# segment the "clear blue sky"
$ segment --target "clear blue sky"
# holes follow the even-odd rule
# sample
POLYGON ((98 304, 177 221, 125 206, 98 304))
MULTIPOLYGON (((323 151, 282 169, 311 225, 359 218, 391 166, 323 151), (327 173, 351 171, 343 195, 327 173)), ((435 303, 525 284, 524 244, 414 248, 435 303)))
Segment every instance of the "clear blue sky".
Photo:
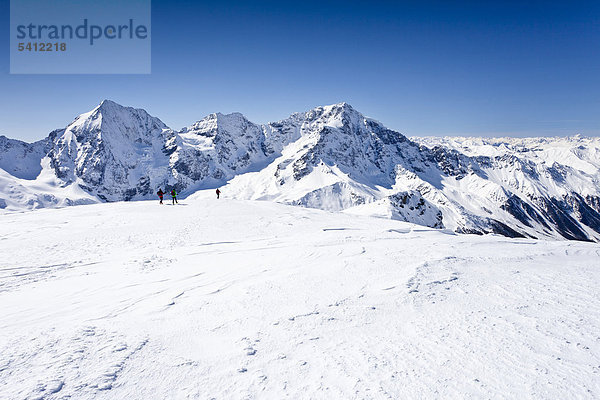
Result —
POLYGON ((9 3, 1 0, 0 23, 4 28, 0 44, 0 134, 29 141, 45 137, 53 128, 64 127, 78 114, 90 110, 104 98, 144 109, 177 130, 212 112, 242 112, 252 121, 260 123, 281 119, 296 111, 304 111, 315 106, 347 101, 360 111, 407 135, 534 136, 545 135, 600 134, 600 2, 504 1, 437 2, 421 1, 400 2, 306 1, 246 2, 152 1, 152 75, 9 75, 9 3))

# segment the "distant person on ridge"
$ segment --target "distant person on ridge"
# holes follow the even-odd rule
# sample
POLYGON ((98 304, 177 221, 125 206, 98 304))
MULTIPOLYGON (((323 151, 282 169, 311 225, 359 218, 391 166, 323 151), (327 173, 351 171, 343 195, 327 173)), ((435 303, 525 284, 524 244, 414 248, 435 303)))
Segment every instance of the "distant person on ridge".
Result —
POLYGON ((177 194, 175 190, 176 189, 172 189, 170 193, 172 197, 173 203, 173 205, 177 203, 177 197, 176 199, 177 194))
POLYGON ((217 199, 219 199, 220 193, 221 193, 219 189, 217 187, 216 191, 217 199))
POLYGON ((163 204, 163 197, 165 193, 159 188, 159 192, 158 190, 157 195, 159 196, 160 202, 159 204, 163 204))

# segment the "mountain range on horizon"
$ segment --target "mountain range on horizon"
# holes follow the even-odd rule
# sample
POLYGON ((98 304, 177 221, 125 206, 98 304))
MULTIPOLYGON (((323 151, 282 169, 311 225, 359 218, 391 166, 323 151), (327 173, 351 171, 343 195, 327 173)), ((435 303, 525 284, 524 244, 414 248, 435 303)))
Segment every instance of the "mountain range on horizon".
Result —
POLYGON ((32 144, 0 136, 0 208, 6 212, 102 202, 154 199, 156 191, 174 189, 193 200, 199 190, 220 187, 224 197, 253 200, 266 200, 325 210, 390 218, 460 233, 494 233, 512 237, 551 238, 592 241, 600 241, 600 138, 571 137, 567 138, 408 138, 363 115, 346 103, 318 107, 269 124, 254 124, 241 114, 211 114, 181 130, 174 130, 142 109, 128 108, 106 99, 93 110, 80 115, 63 129, 54 130, 44 139, 32 144))

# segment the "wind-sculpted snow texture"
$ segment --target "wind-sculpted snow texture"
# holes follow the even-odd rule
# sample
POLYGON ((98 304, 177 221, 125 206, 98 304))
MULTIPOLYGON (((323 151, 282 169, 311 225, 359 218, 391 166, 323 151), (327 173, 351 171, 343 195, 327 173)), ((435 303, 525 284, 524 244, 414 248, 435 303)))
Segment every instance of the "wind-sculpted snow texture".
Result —
POLYGON ((175 131, 143 110, 124 107, 107 100, 90 112, 81 115, 65 128, 52 132, 47 139, 32 145, 0 137, 0 204, 7 211, 104 201, 151 199, 159 187, 167 191, 174 188, 186 197, 199 189, 221 187, 225 196, 241 199, 266 200, 326 210, 384 217, 464 233, 494 233, 512 237, 555 238, 595 241, 600 240, 600 139, 574 137, 549 139, 408 138, 361 114, 346 103, 316 108, 273 123, 258 125, 249 121, 241 114, 212 114, 184 129, 175 131))
MULTIPOLYGON (((593 399, 600 398, 600 251, 596 243, 518 239, 495 236, 460 235, 399 221, 327 212, 273 203, 214 198, 214 190, 198 192, 177 206, 137 201, 0 214, 0 284, 0 395, 1 400, 118 399, 144 400, 193 399, 593 399), (156 229, 157 221, 171 221, 167 230, 156 229)), ((399 204, 418 206, 417 194, 397 197, 399 204)))

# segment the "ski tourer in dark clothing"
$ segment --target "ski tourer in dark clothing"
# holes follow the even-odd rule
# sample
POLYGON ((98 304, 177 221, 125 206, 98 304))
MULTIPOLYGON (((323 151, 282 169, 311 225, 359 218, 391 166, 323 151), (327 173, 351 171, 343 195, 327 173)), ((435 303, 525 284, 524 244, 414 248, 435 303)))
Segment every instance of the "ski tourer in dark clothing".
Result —
POLYGON ((219 189, 216 189, 216 195, 218 200, 220 196, 220 192, 221 193, 219 189))
POLYGON ((160 204, 163 204, 163 197, 165 193, 160 189, 159 190, 157 193, 158 196, 160 200, 160 204))
POLYGON ((177 203, 177 197, 176 199, 177 194, 175 190, 176 189, 172 189, 170 193, 172 197, 173 203, 173 205, 177 203))

